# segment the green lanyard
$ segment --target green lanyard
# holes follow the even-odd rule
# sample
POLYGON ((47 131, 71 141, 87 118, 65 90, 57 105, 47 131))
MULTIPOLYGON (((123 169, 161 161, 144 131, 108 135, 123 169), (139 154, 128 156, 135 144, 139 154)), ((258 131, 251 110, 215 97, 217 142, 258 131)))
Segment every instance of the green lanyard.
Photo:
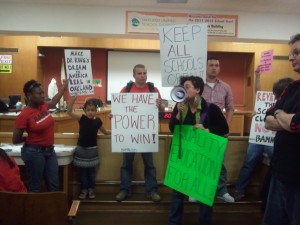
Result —
MULTIPOLYGON (((196 124, 199 124, 200 122, 200 118, 201 106, 202 98, 200 98, 200 100, 197 106, 196 116, 195 120, 196 118, 196 124)), ((188 107, 186 103, 185 105, 182 116, 182 121, 184 121, 188 111, 188 107)))

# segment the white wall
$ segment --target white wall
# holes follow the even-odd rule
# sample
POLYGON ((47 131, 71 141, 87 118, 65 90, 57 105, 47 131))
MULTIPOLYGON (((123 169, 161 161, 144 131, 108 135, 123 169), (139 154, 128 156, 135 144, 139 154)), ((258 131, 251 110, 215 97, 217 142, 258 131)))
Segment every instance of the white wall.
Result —
MULTIPOLYGON (((63 35, 104 35, 125 35, 125 14, 126 10, 147 11, 157 12, 160 10, 154 9, 138 9, 128 8, 106 7, 66 5, 55 5, 31 4, 9 3, 1 3, 0 12, 0 34, 20 34, 24 35, 28 34, 63 35)), ((296 15, 259 13, 231 12, 201 11, 182 11, 181 13, 187 12, 191 13, 239 15, 238 28, 238 39, 251 39, 274 40, 284 41, 289 39, 289 37, 299 31, 300 14, 296 15)), ((179 12, 177 11, 165 10, 163 12, 179 12)), ((141 38, 146 37, 142 35, 141 38)))

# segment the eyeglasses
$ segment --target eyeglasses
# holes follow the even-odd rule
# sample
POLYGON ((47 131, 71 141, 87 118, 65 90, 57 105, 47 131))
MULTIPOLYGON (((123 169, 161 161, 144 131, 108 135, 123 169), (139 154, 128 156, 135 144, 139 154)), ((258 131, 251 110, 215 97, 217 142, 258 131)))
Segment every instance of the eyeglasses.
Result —
POLYGON ((298 48, 294 49, 288 56, 289 57, 293 56, 291 57, 296 58, 300 53, 300 49, 296 49, 298 48))

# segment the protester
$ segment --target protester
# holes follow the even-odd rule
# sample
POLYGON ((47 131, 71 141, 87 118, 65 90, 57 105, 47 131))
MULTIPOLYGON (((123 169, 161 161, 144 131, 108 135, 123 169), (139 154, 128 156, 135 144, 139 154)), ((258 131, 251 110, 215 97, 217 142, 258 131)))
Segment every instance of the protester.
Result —
MULTIPOLYGON (((180 85, 182 85, 186 91, 187 95, 186 101, 182 102, 176 104, 173 110, 171 120, 170 118, 169 125, 170 131, 173 133, 176 125, 191 125, 198 129, 204 130, 220 136, 225 136, 229 131, 228 125, 226 120, 222 112, 218 106, 212 103, 208 104, 205 99, 201 97, 204 87, 204 83, 202 78, 194 76, 189 76, 185 77, 180 77, 180 85), (206 114, 205 118, 202 117, 206 114), (201 121, 201 114, 202 118, 203 121, 201 121)), ((169 214, 168 225, 178 225, 182 224, 182 218, 184 202, 185 195, 175 190, 172 191, 171 205, 169 214)), ((199 202, 200 207, 199 218, 199 224, 204 225, 212 225, 212 207, 199 202)))
POLYGON ((80 168, 81 193, 79 195, 79 199, 86 199, 87 195, 89 199, 93 199, 96 197, 94 192, 95 184, 96 169, 99 164, 98 148, 97 143, 97 135, 99 128, 102 133, 107 134, 111 134, 110 130, 106 130, 101 119, 97 117, 96 118, 97 106, 96 102, 92 99, 86 101, 83 108, 85 114, 78 114, 73 111, 73 105, 76 100, 76 96, 74 96, 68 103, 67 113, 74 119, 78 120, 79 124, 79 135, 77 143, 77 146, 75 150, 73 164, 80 168))
MULTIPOLYGON (((228 125, 229 126, 233 116, 234 110, 234 105, 232 91, 229 85, 223 81, 218 78, 220 71, 220 64, 219 59, 213 57, 209 57, 207 61, 206 82, 204 86, 204 90, 202 96, 206 101, 218 105, 221 110, 225 110, 225 115, 228 125)), ((234 198, 228 193, 227 186, 227 171, 223 161, 217 192, 217 198, 230 203, 234 202, 234 198)))
MULTIPOLYGON (((274 141, 274 148, 273 157, 271 163, 271 167, 272 175, 267 203, 266 209, 263 222, 264 225, 280 225, 284 224, 289 225, 300 225, 300 162, 299 164, 300 157, 299 144, 300 146, 300 100, 300 81, 298 80, 290 84, 286 89, 279 100, 276 102, 275 106, 269 109, 266 114, 265 125, 267 129, 277 131, 274 141)), ((291 52, 289 55, 289 59, 295 72, 300 73, 300 34, 292 36, 289 43, 291 48, 291 52)))
POLYGON ((26 107, 21 112, 17 117, 12 139, 13 144, 25 142, 21 150, 21 156, 26 168, 29 181, 28 192, 39 192, 41 189, 41 182, 43 177, 45 179, 48 191, 59 191, 59 184, 58 163, 54 147, 54 120, 50 113, 48 112, 49 108, 53 108, 57 104, 67 88, 67 82, 65 81, 59 91, 49 102, 45 102, 45 95, 41 84, 34 80, 26 82, 23 89, 27 103, 26 107), (26 131, 28 136, 24 135, 24 131, 26 131))
MULTIPOLYGON (((137 64, 133 69, 133 76, 135 80, 134 82, 129 82, 126 86, 122 88, 121 93, 129 92, 132 93, 144 93, 153 92, 158 93, 158 99, 156 101, 157 106, 160 111, 164 111, 165 106, 162 101, 159 90, 155 87, 153 83, 147 81, 147 70, 145 66, 141 64, 137 64)), ((153 160, 153 152, 146 152, 141 154, 143 159, 144 165, 144 172, 145 180, 146 194, 148 198, 155 202, 160 202, 161 198, 157 192, 156 168, 154 167, 153 160)), ((133 162, 135 153, 123 153, 123 163, 121 169, 121 181, 120 192, 116 196, 116 201, 122 201, 128 197, 131 193, 131 185, 133 170, 133 162)))
MULTIPOLYGON (((245 197, 245 192, 248 185, 250 181, 251 176, 254 170, 258 163, 262 161, 263 154, 266 154, 269 160, 271 160, 273 153, 273 146, 266 145, 254 143, 249 143, 243 166, 241 167, 237 182, 236 183, 234 196, 236 201, 240 201, 241 199, 245 197)), ((284 90, 293 80, 292 78, 283 78, 274 83, 273 88, 273 93, 277 101, 284 90)), ((265 182, 263 193, 263 199, 267 195, 268 191, 269 184, 268 186, 268 181, 269 177, 267 175, 265 182)), ((256 71, 256 76, 260 76, 260 71, 256 71)), ((257 82, 260 79, 256 79, 257 82)), ((255 86, 260 86, 259 84, 255 86)))

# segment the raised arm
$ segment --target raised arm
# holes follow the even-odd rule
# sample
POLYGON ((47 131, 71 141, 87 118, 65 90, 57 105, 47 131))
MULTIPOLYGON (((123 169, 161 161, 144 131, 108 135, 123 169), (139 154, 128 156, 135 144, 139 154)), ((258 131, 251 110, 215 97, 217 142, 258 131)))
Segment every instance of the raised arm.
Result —
POLYGON ((51 100, 49 103, 49 108, 54 108, 56 105, 60 100, 68 86, 68 80, 63 80, 62 88, 59 91, 51 100))
POLYGON ((67 114, 73 118, 79 120, 81 117, 81 115, 79 115, 73 112, 73 107, 74 103, 76 100, 76 96, 72 96, 70 100, 68 101, 67 108, 67 114))
POLYGON ((256 78, 255 81, 255 92, 260 91, 261 89, 260 78, 261 74, 260 69, 260 65, 256 68, 255 73, 256 78))

